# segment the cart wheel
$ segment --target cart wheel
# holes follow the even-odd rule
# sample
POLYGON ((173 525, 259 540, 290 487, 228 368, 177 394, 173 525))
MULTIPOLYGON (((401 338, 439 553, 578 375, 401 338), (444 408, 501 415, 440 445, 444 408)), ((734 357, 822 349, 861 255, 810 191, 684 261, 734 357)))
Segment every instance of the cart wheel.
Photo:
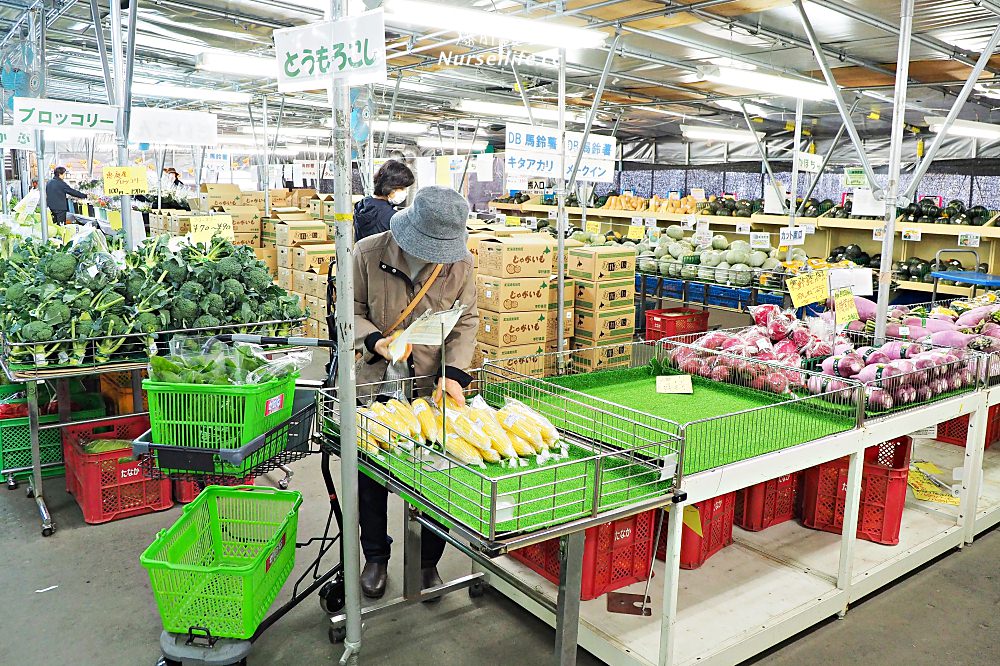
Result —
POLYGON ((331 626, 328 632, 329 641, 333 644, 338 644, 343 642, 346 637, 346 627, 331 626))
POLYGON ((29 485, 26 489, 26 497, 30 499, 34 498, 35 494, 34 493, 33 487, 29 485))
POLYGON ((9 476, 7 480, 7 490, 16 490, 19 486, 17 479, 13 476, 9 476))
POLYGON ((468 591, 470 598, 474 599, 479 598, 485 595, 486 589, 486 584, 480 580, 478 580, 470 584, 468 591))
POLYGON ((290 484, 288 477, 284 477, 278 481, 278 486, 280 489, 287 490, 290 484))
POLYGON ((182 662, 170 659, 165 656, 161 656, 161 658, 157 664, 157 666, 182 666, 182 662))
POLYGON ((41 532, 43 537, 49 537, 55 532, 55 528, 53 527, 44 527, 41 532))
POLYGON ((344 582, 342 576, 336 576, 333 580, 329 581, 322 586, 319 592, 320 601, 320 605, 324 612, 330 615, 340 612, 345 607, 345 597, 344 582))

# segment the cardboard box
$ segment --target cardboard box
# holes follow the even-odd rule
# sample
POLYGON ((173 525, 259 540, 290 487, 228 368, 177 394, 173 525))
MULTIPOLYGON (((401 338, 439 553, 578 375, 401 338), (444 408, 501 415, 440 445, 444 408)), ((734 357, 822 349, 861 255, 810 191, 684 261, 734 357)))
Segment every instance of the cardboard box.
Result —
MULTIPOLYGON (((564 277, 564 283, 563 302, 565 308, 572 309, 575 304, 575 282, 572 278, 564 277)), ((558 298, 558 275, 553 275, 548 279, 549 293, 548 310, 557 310, 559 305, 558 298)))
POLYGON ((290 191, 286 189, 273 189, 269 191, 269 197, 272 210, 276 207, 284 207, 290 205, 290 191))
MULTIPOLYGON (((254 208, 261 212, 264 209, 265 205, 265 193, 262 191, 243 191, 240 198, 240 203, 242 207, 254 208)), ((270 204, 274 204, 273 198, 270 204)))
POLYGON ((305 210, 309 209, 310 202, 317 193, 313 188, 300 188, 291 190, 289 199, 292 205, 305 210))
POLYGON ((261 241, 259 232, 255 232, 251 233, 234 233, 233 245, 242 245, 252 247, 259 247, 261 241))
POLYGON ((261 214, 259 209, 253 206, 231 206, 224 208, 219 207, 217 210, 231 216, 233 221, 233 225, 234 233, 255 233, 259 234, 261 231, 261 214))
POLYGON ((540 345, 530 345, 499 347, 479 343, 477 344, 473 360, 473 367, 478 368, 483 367, 488 360, 503 370, 535 378, 540 378, 544 376, 544 347, 540 345))
POLYGON ((320 339, 330 339, 328 323, 322 319, 318 320, 316 319, 312 319, 315 323, 316 337, 320 339))
MULTIPOLYGON (((546 314, 546 342, 558 341, 558 330, 557 326, 558 316, 558 310, 549 310, 546 314)), ((575 321, 575 314, 574 309, 570 308, 564 310, 563 323, 563 334, 565 340, 574 337, 575 321)))
POLYGON ((292 259, 292 267, 300 271, 308 271, 326 273, 330 265, 336 262, 336 243, 324 242, 315 242, 303 243, 294 248, 292 259))
POLYGON ((592 347, 575 351, 570 355, 573 363, 575 372, 587 372, 605 370, 616 368, 628 367, 631 362, 631 357, 634 345, 631 338, 621 338, 614 341, 608 341, 597 347, 592 347))
POLYGON ((491 234, 487 233, 469 233, 467 246, 473 258, 474 267, 478 268, 479 264, 479 245, 482 240, 495 237, 491 234))
POLYGON ((575 293, 576 307, 580 309, 595 310, 604 309, 609 310, 629 307, 634 303, 635 291, 635 281, 633 277, 625 279, 596 282, 577 279, 575 293))
POLYGON ((327 227, 322 221, 314 220, 290 220, 288 221, 279 221, 276 225, 276 244, 280 247, 289 247, 311 242, 327 241, 327 227))
POLYGON ((576 308, 575 313, 574 336, 581 346, 592 346, 596 344, 602 344, 607 340, 613 340, 623 338, 633 338, 635 327, 635 311, 634 306, 617 310, 595 311, 576 308))
POLYGON ((311 295, 321 299, 325 304, 327 293, 326 294, 328 278, 327 273, 297 272, 296 276, 298 284, 306 295, 311 295))
POLYGON ((269 248, 254 248, 254 252, 258 259, 264 263, 274 278, 277 278, 278 271, 277 260, 277 249, 273 247, 269 248))
POLYGON ((215 207, 224 207, 237 206, 241 205, 242 199, 242 192, 239 186, 235 184, 215 183, 202 183, 200 190, 199 204, 202 210, 210 210, 215 207))
POLYGON ((496 312, 508 312, 547 311, 549 298, 549 278, 502 278, 490 276, 479 275, 477 279, 478 308, 496 312))
POLYGON ((517 238, 506 237, 482 239, 479 244, 479 274, 500 277, 549 277, 552 272, 555 249, 550 243, 537 239, 522 240, 517 238))
POLYGON ((184 235, 190 233, 190 215, 184 217, 178 216, 170 216, 168 224, 168 233, 175 236, 184 235))
POLYGON ((513 312, 499 313, 486 310, 479 310, 480 319, 477 339, 480 343, 500 347, 516 346, 534 344, 544 344, 546 328, 544 313, 534 312, 513 312))
POLYGON ((315 219, 326 219, 327 208, 327 204, 331 204, 330 209, 331 216, 333 211, 332 204, 334 200, 334 194, 319 193, 310 199, 309 206, 310 215, 315 219))
POLYGON ((267 248, 276 248, 276 220, 268 218, 264 218, 261 222, 261 246, 267 248))
POLYGON ((314 338, 318 337, 318 322, 315 320, 310 318, 305 320, 305 337, 314 338))
POLYGON ((326 307, 325 300, 321 300, 315 296, 310 294, 304 294, 307 309, 308 309, 310 317, 316 319, 326 316, 326 307))
POLYGON ((278 286, 290 292, 296 291, 296 284, 294 272, 291 268, 279 267, 277 269, 277 282, 278 286))
POLYGON ((635 252, 630 248, 619 248, 615 246, 578 247, 568 251, 569 263, 567 267, 567 273, 572 277, 579 279, 599 282, 627 278, 634 279, 635 269, 635 252))

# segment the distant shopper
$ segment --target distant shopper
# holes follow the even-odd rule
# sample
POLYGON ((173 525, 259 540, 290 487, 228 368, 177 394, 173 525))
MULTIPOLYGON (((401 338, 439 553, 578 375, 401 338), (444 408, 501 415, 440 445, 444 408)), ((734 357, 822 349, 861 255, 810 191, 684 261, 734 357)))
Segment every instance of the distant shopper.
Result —
POLYGON ((180 180, 179 173, 173 168, 166 168, 165 171, 167 175, 173 178, 173 181, 170 186, 175 189, 184 187, 184 183, 180 180))
POLYGON ((397 211, 397 207, 406 201, 407 189, 414 184, 415 178, 411 170, 402 162, 395 160, 388 160, 379 169, 374 178, 374 196, 366 197, 354 205, 354 222, 355 242, 370 236, 388 231, 390 219, 397 211))
POLYGON ((49 210, 52 214, 53 220, 56 224, 65 224, 69 208, 67 196, 85 200, 87 195, 69 186, 64 179, 68 169, 61 166, 54 169, 53 178, 46 183, 46 203, 49 210))

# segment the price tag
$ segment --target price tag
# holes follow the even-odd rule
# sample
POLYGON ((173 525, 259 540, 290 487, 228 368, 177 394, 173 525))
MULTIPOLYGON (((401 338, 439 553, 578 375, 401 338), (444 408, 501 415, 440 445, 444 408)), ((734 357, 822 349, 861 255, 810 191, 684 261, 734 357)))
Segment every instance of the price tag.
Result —
POLYGON ((229 240, 234 240, 234 229, 231 215, 209 215, 207 216, 196 216, 190 218, 190 230, 189 237, 192 243, 202 243, 209 244, 214 235, 219 235, 229 240))
POLYGON ((147 169, 142 166, 136 166, 126 167, 114 166, 103 168, 103 185, 104 193, 108 196, 114 196, 140 194, 148 193, 147 169))
POLYGON ((587 221, 585 229, 588 233, 597 234, 602 233, 601 227, 601 223, 598 221, 587 221))
POLYGON ((646 229, 643 225, 633 225, 628 226, 627 237, 628 239, 640 241, 644 238, 646 229))
POLYGON ((847 187, 868 187, 868 180, 863 167, 846 167, 844 173, 844 185, 847 187))
POLYGON ((779 245, 784 246, 797 246, 804 245, 805 239, 805 232, 803 228, 799 227, 790 228, 784 227, 780 229, 779 238, 779 245))
POLYGON ((885 236, 885 227, 884 226, 873 229, 872 234, 872 240, 876 241, 880 241, 884 240, 885 236))
POLYGON ((537 229, 538 225, 538 221, 536 217, 525 217, 524 221, 527 226, 532 229, 537 229))
POLYGON ((657 228, 657 219, 652 217, 648 217, 644 218, 645 226, 652 228, 657 228))
POLYGON ((668 194, 668 200, 680 200, 680 192, 678 191, 670 191, 668 194))
POLYGON ((629 190, 624 190, 622 193, 623 196, 628 197, 632 197, 634 196, 633 191, 629 190))
POLYGON ((691 196, 697 201, 705 201, 706 199, 705 192, 704 188, 691 188, 691 196))
POLYGON ((643 218, 640 216, 633 216, 631 219, 631 224, 634 225, 642 225, 643 223, 643 218))
POLYGON ((692 238, 697 245, 708 245, 711 243, 712 237, 711 233, 707 231, 696 231, 692 238))
POLYGON ((662 233, 660 229, 655 227, 653 228, 648 228, 647 230, 649 239, 653 240, 657 240, 661 237, 662 233))
POLYGON ((815 233, 816 226, 813 224, 800 224, 801 227, 806 235, 813 234, 815 233))
POLYGON ((912 241, 920 241, 922 234, 918 229, 907 228, 902 230, 901 234, 903 240, 912 241))
POLYGON ((827 274, 825 270, 811 272, 795 278, 789 278, 786 282, 793 304, 796 308, 827 300, 829 292, 827 280, 827 274))
POLYGON ((751 249, 766 249, 770 248, 770 233, 766 232, 750 232, 750 245, 751 249))
POLYGON ((696 220, 695 215, 690 214, 684 215, 681 219, 681 225, 684 230, 692 230, 695 228, 696 220))
POLYGON ((736 233, 743 234, 751 234, 751 225, 748 223, 737 223, 736 228, 736 233))
POLYGON ((693 394, 691 375, 662 375, 656 377, 656 390, 658 394, 662 394, 666 393, 673 394, 693 394))
POLYGON ((852 290, 848 288, 843 288, 834 292, 834 301, 836 324, 845 324, 859 319, 859 315, 856 306, 852 290))
POLYGON ((975 248, 980 246, 980 235, 975 233, 960 233, 958 239, 958 247, 964 247, 975 248))
POLYGON ((521 218, 517 216, 513 216, 507 215, 504 220, 506 226, 521 226, 521 218))
POLYGON ((490 204, 488 207, 488 212, 496 214, 495 213, 497 212, 497 208, 494 204, 490 204))
POLYGON ((710 234, 710 228, 708 220, 700 220, 696 222, 696 233, 703 234, 710 234))
POLYGON ((898 334, 900 337, 907 338, 909 337, 909 327, 904 325, 898 326, 898 334))
POLYGON ((557 215, 558 211, 554 209, 555 210, 549 210, 548 213, 548 219, 557 219, 557 215))

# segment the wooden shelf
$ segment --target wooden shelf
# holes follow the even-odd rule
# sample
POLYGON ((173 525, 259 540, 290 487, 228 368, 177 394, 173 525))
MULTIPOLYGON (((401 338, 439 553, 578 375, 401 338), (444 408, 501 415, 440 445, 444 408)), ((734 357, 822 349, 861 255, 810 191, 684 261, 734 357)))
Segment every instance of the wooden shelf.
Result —
MULTIPOLYGON (((941 295, 965 296, 969 296, 972 291, 970 287, 962 287, 955 285, 945 285, 939 283, 937 293, 941 295)), ((932 293, 934 288, 934 284, 911 281, 898 281, 899 289, 932 293)))

